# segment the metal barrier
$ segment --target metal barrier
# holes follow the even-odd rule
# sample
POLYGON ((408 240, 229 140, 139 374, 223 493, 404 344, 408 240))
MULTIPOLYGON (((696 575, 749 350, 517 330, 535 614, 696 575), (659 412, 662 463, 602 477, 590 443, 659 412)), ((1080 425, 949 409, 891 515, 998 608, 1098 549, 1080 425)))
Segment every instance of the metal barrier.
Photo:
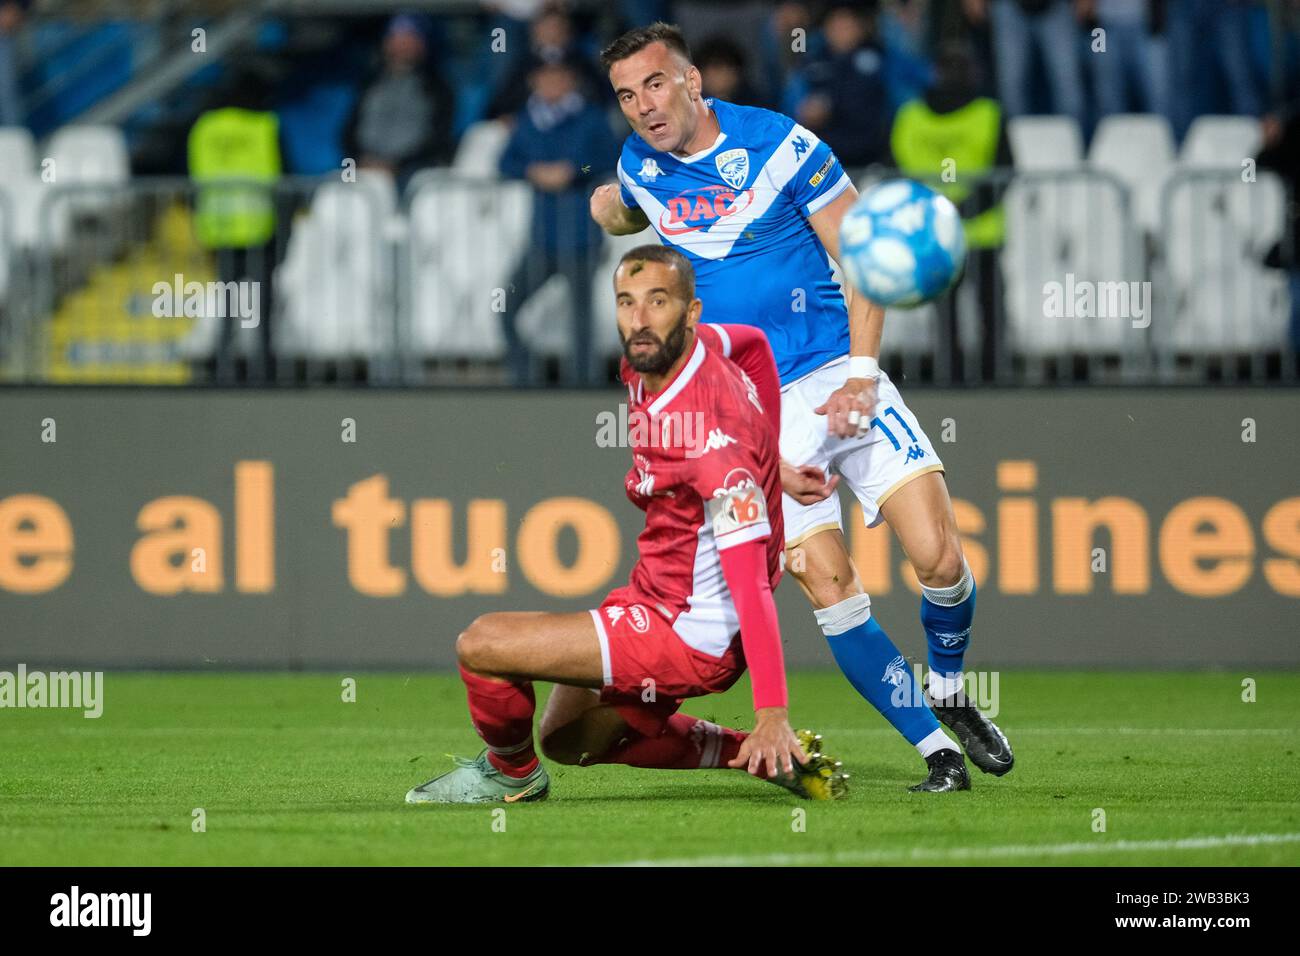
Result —
MULTIPOLYGON (((0 192, 0 381, 37 383, 308 384, 604 383, 620 352, 608 279, 623 250, 655 239, 652 232, 585 245, 586 221, 566 223, 547 253, 530 227, 534 197, 528 185, 432 172, 415 177, 400 199, 390 179, 362 173, 353 182, 287 177, 268 188, 225 183, 201 187, 183 178, 140 178, 121 185, 40 185, 34 229, 0 192), (269 238, 244 248, 219 248, 196 227, 204 187, 271 203, 275 222, 269 238)), ((1002 203, 1006 239, 1000 248, 972 252, 962 284, 940 303, 888 314, 881 361, 900 380, 946 384, 1152 383, 1207 380, 1296 381, 1296 358, 1289 336, 1288 274, 1260 263, 1274 240, 1289 244, 1281 182, 1243 183, 1238 172, 1177 171, 1164 186, 1161 226, 1150 236, 1135 223, 1128 189, 1108 173, 1080 169, 1057 172, 993 171, 970 184, 1002 203)), ((890 173, 874 169, 854 177, 862 190, 890 173)))
POLYGON ((28 306, 9 340, 7 380, 56 383, 291 384, 338 380, 400 383, 395 299, 397 238, 392 229, 398 199, 390 183, 363 176, 355 183, 286 177, 270 187, 218 183, 199 186, 180 178, 141 178, 122 185, 43 185, 35 232, 18 246, 30 276, 28 306), (275 220, 268 236, 247 244, 223 246, 203 237, 195 212, 206 188, 246 203, 269 202, 275 220))

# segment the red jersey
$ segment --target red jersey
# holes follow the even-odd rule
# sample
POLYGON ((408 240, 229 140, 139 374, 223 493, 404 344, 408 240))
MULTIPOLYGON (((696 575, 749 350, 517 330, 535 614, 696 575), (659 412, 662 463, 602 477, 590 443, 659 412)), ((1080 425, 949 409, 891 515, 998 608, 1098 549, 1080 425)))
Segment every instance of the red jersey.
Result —
POLYGON ((647 394, 642 378, 624 360, 622 376, 629 393, 629 435, 634 463, 625 480, 627 496, 646 512, 646 525, 638 540, 639 557, 626 587, 609 598, 641 603, 661 613, 684 643, 711 656, 723 655, 739 631, 739 615, 723 574, 720 553, 731 546, 766 538, 767 571, 773 589, 781 574, 784 541, 779 464, 779 378, 772 352, 761 332, 744 326, 699 325, 691 356, 659 394, 647 394))

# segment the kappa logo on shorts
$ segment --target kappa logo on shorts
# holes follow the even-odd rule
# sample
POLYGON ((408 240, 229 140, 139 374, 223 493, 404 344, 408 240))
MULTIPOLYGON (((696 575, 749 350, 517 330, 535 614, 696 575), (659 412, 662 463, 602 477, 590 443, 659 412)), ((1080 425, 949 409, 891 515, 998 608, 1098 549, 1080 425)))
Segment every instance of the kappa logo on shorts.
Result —
POLYGON ((644 606, 637 604, 628 607, 627 610, 629 619, 634 630, 643 634, 648 632, 650 624, 648 612, 644 606))

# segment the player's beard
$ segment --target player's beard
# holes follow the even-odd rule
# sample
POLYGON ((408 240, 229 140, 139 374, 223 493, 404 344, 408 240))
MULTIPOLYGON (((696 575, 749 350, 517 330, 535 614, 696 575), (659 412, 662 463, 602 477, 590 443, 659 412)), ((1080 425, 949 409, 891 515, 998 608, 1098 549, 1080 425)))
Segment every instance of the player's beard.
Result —
POLYGON ((685 348, 687 325, 687 313, 683 312, 677 322, 663 341, 646 329, 637 333, 629 339, 621 336, 625 355, 632 369, 642 374, 661 375, 667 372, 682 354, 685 348), (652 342, 660 346, 654 352, 634 354, 631 349, 632 345, 639 342, 652 342))

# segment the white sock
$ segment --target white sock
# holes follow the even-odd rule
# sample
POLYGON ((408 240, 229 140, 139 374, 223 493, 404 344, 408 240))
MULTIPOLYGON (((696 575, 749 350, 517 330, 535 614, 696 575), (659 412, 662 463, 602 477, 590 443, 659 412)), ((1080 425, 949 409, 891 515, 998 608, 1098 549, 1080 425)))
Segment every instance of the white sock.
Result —
POLYGON ((948 749, 958 751, 958 747, 940 727, 914 745, 922 757, 926 758, 939 750, 948 749))
POLYGON ((947 677, 931 669, 928 674, 928 688, 931 697, 940 701, 948 699, 963 689, 962 673, 947 677))

